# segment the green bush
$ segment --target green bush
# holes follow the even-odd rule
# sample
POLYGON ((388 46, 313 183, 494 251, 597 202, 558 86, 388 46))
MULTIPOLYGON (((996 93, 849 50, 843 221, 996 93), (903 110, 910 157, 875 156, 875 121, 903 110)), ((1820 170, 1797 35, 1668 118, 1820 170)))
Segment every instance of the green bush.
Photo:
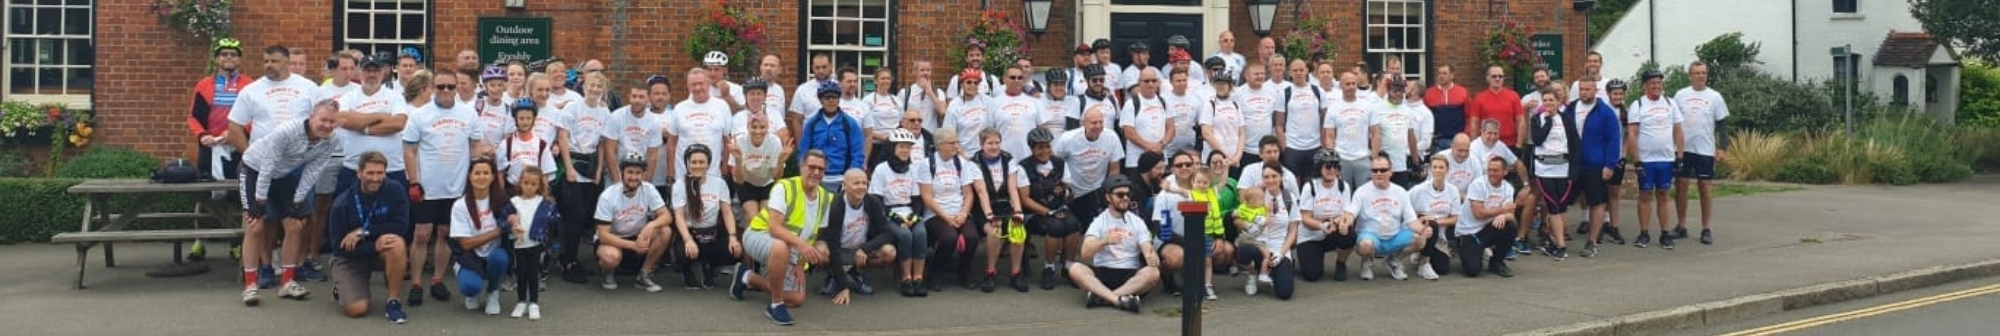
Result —
POLYGON ((1971 166, 1948 158, 1937 156, 1927 156, 1910 161, 1911 173, 1915 179, 1925 183, 1944 183, 1960 181, 1971 177, 1974 172, 1971 166))
POLYGON ((1816 160, 1802 158, 1789 161, 1781 165, 1779 170, 1773 174, 1773 180, 1781 182, 1809 184, 1831 184, 1839 181, 1840 174, 1834 171, 1832 167, 1816 160))
POLYGON ((33 173, 34 161, 23 151, 16 149, 0 149, 0 177, 29 177, 33 173))
POLYGON ((1695 51, 1698 59, 1711 63, 1711 79, 1720 78, 1723 74, 1715 73, 1713 69, 1723 69, 1728 70, 1743 69, 1747 66, 1762 63, 1757 58, 1760 52, 1761 43, 1747 43, 1742 40, 1743 34, 1739 32, 1733 32, 1718 36, 1696 47, 1695 51))
POLYGON ((1902 186, 1915 184, 1919 182, 1918 176, 1912 173, 1912 164, 1906 160, 1890 160, 1878 157, 1871 157, 1867 165, 1873 183, 1902 186))
POLYGON ((2000 68, 1996 68, 1991 64, 1969 57, 1964 59, 1961 69, 1961 101, 1957 115, 1957 121, 1960 125, 1993 126, 2000 126, 2000 68))
POLYGON ((160 163, 150 156, 129 148, 119 147, 97 147, 84 154, 70 159, 59 167, 53 175, 63 178, 149 178, 160 163))
MULTIPOLYGON (((67 194, 67 189, 84 181, 83 179, 61 178, 0 178, 0 198, 0 204, 9 205, 7 215, 0 217, 0 243, 45 242, 56 233, 77 231, 81 222, 84 208, 87 201, 84 196, 67 194)), ((147 195, 157 202, 141 210, 149 212, 185 212, 191 210, 200 195, 147 195)), ((187 221, 155 221, 137 222, 127 229, 181 228, 189 226, 187 221)), ((136 200, 128 196, 113 198, 106 209, 93 209, 110 213, 116 213, 133 208, 136 200)), ((213 227, 214 223, 205 223, 206 227, 213 227)))

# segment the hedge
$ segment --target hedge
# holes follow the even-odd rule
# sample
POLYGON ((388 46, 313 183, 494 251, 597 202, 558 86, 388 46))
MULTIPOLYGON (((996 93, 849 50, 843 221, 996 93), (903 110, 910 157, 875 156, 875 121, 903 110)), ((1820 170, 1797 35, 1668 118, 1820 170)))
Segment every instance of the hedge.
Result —
MULTIPOLYGON (((67 189, 84 181, 83 179, 54 178, 0 178, 0 204, 9 208, 6 216, 0 216, 0 243, 45 242, 57 233, 78 231, 87 199, 80 195, 67 194, 67 189)), ((144 197, 166 197, 144 210, 156 212, 184 212, 192 210, 197 198, 204 195, 187 194, 183 195, 145 195, 144 197)), ((136 222, 129 229, 149 229, 187 227, 189 222, 182 220, 168 221, 152 220, 136 222)), ((100 209, 114 213, 133 207, 133 196, 113 197, 107 209, 100 209)))

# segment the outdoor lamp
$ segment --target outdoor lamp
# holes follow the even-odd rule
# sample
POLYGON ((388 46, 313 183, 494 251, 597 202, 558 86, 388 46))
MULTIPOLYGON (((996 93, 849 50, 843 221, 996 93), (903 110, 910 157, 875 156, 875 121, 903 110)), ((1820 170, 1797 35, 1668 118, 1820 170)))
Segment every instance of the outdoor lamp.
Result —
POLYGON ((510 9, 522 9, 526 7, 525 0, 503 0, 503 7, 510 9))
POLYGON ((1250 12, 1251 26, 1254 33, 1260 36, 1268 36, 1271 31, 1275 18, 1275 12, 1279 3, 1283 0, 1245 0, 1250 12))
POLYGON ((1023 2, 1026 8, 1029 21, 1027 30, 1032 33, 1038 36, 1044 34, 1047 30, 1050 11, 1053 0, 1024 0, 1023 2))

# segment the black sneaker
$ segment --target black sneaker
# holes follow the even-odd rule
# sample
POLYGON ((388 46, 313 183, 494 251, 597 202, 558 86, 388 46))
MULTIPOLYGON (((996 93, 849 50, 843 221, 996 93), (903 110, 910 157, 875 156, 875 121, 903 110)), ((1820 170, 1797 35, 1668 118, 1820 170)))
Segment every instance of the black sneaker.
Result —
POLYGON ((1337 262, 1332 276, 1332 279, 1337 282, 1343 282, 1347 280, 1348 272, 1348 268, 1345 262, 1337 262))
POLYGON ((1603 227, 1604 235, 1612 244, 1621 245, 1625 245, 1626 241, 1616 226, 1607 225, 1603 227))
POLYGON ((696 290, 704 288, 702 284, 696 277, 693 270, 682 270, 683 286, 684 290, 696 290))
MULTIPOLYGON (((1641 231, 1643 232, 1635 238, 1632 245, 1637 248, 1646 248, 1651 241, 1650 233, 1641 231)), ((1667 235, 1663 233, 1663 238, 1667 235)))
POLYGON ((1659 241, 1659 246, 1663 249, 1672 250, 1675 246, 1674 241, 1677 237, 1670 236, 1663 234, 1659 241))
POLYGON ((917 286, 915 289, 915 293, 917 297, 928 297, 929 293, 933 291, 941 291, 941 288, 938 287, 935 282, 930 279, 926 279, 917 281, 917 286))
POLYGON ((417 307, 421 306, 424 300, 424 291, 420 286, 412 285, 406 297, 408 300, 408 305, 411 307, 417 307))
POLYGON ((833 275, 829 274, 824 278, 822 287, 819 291, 820 295, 829 296, 836 294, 837 290, 837 286, 833 275))
POLYGON ((590 274, 583 269, 580 265, 574 262, 570 262, 565 264, 563 268, 562 281, 578 284, 584 284, 588 283, 590 274))
POLYGON ((1010 286, 1018 292, 1025 293, 1029 292, 1031 288, 1028 278, 1026 276, 1019 274, 1010 275, 1010 286))
POLYGON ((1040 280, 1040 287, 1045 290, 1052 290, 1057 286, 1056 269, 1052 266, 1048 266, 1043 268, 1040 280))
POLYGON ((871 295, 875 292, 872 286, 868 284, 864 276, 858 271, 850 271, 849 275, 854 286, 853 291, 857 294, 867 296, 871 295))
POLYGON ((993 274, 987 274, 980 282, 978 286, 979 290, 984 293, 990 293, 994 291, 997 285, 994 279, 995 275, 993 274))
POLYGON ((1498 262, 1488 265, 1492 273, 1501 277, 1508 278, 1514 277, 1515 274, 1507 264, 1503 262, 1498 262))
POLYGON ((1712 233, 1710 229, 1702 229, 1700 232, 1699 241, 1704 245, 1712 245, 1713 241, 1712 233))
POLYGON ((1117 308, 1136 314, 1140 313, 1140 298, 1135 295, 1126 295, 1128 296, 1121 297, 1117 303, 1117 308))
POLYGON ((1587 258, 1594 258, 1599 252, 1596 244, 1586 244, 1585 248, 1580 252, 1580 256, 1587 258))
POLYGON ((1092 294, 1087 292, 1084 293, 1085 301, 1085 307, 1086 309, 1098 307, 1111 306, 1112 304, 1104 301, 1092 294))
POLYGON ((1586 225, 1578 225, 1578 226, 1575 230, 1575 234, 1580 235, 1587 235, 1588 233, 1588 226, 1586 225))
POLYGON ((442 282, 434 282, 430 288, 431 294, 433 298, 441 302, 448 301, 451 297, 452 294, 447 286, 442 282))
POLYGON ((916 286, 913 281, 905 280, 899 282, 899 294, 904 297, 916 297, 915 290, 916 286))

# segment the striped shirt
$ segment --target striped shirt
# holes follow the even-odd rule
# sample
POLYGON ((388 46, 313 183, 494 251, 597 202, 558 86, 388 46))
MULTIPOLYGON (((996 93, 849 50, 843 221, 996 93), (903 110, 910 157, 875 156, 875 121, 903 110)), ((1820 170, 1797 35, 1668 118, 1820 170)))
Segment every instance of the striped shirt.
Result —
MULTIPOLYGON (((267 200, 271 181, 278 176, 285 176, 296 170, 303 169, 298 186, 315 186, 323 171, 333 162, 330 156, 335 152, 336 142, 330 136, 316 141, 309 139, 308 127, 310 119, 282 125, 258 141, 251 144, 242 161, 245 166, 258 172, 254 200, 267 200)), ((293 196, 293 202, 302 202, 313 192, 312 188, 297 188, 293 196)))

